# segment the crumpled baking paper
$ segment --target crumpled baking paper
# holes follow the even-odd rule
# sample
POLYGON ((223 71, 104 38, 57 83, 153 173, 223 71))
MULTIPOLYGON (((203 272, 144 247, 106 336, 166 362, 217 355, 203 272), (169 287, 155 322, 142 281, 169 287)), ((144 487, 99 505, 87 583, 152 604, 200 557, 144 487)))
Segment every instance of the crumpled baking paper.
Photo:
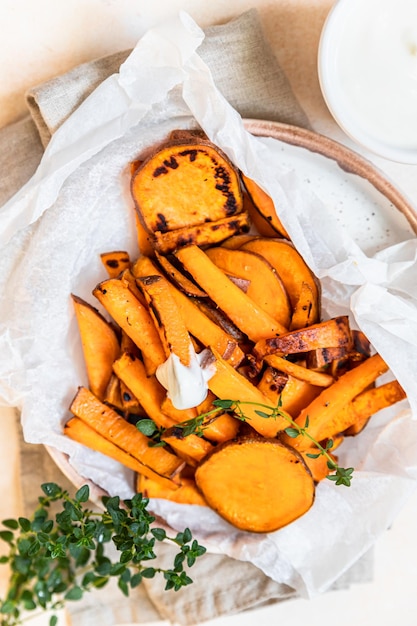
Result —
POLYGON ((375 542, 379 535, 387 529, 415 487, 417 472, 417 261, 417 240, 412 238, 369 257, 354 242, 328 209, 291 170, 281 165, 276 140, 255 138, 245 131, 242 120, 216 89, 209 70, 197 53, 204 34, 185 12, 147 32, 117 73, 104 81, 55 134, 34 177, 0 211, 0 238, 2 253, 0 260, 0 394, 3 404, 17 406, 21 411, 24 434, 27 442, 47 444, 69 455, 75 470, 112 494, 129 497, 134 489, 132 474, 114 462, 63 437, 62 428, 68 417, 68 407, 78 385, 87 383, 70 295, 74 293, 96 305, 90 291, 104 276, 99 253, 116 249, 127 249, 133 258, 138 254, 132 205, 128 187, 130 162, 167 137, 171 129, 201 126, 212 141, 222 148, 243 172, 250 175, 272 196, 292 240, 322 283, 324 313, 330 316, 349 312, 352 324, 362 328, 408 394, 408 400, 375 416, 362 434, 340 447, 340 464, 356 468, 351 488, 337 487, 328 480, 318 485, 315 504, 302 518, 273 534, 259 535, 238 531, 208 509, 153 500, 152 507, 172 528, 182 530, 186 524, 208 549, 254 563, 271 578, 295 588, 301 594, 309 597, 326 589, 375 542))

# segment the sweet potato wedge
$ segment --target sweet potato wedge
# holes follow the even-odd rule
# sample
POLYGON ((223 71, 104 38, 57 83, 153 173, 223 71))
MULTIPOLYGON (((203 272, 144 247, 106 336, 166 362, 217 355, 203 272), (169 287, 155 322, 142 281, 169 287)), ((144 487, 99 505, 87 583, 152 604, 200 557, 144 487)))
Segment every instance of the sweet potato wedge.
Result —
MULTIPOLYGON (((204 345, 205 347, 212 346, 227 360, 235 367, 244 359, 244 354, 239 346, 237 341, 228 333, 210 319, 199 309, 194 300, 189 298, 179 290, 172 286, 171 290, 176 302, 181 315, 185 322, 189 333, 204 345)), ((147 257, 140 257, 135 264, 132 271, 137 278, 148 275, 158 273, 158 267, 147 257)))
POLYGON ((94 394, 100 399, 104 399, 109 382, 112 375, 112 365, 114 360, 118 357, 120 350, 119 341, 114 327, 91 305, 77 296, 72 294, 72 299, 79 330, 88 380, 89 387, 94 394))
POLYGON ((315 294, 314 294, 310 284, 303 282, 301 285, 297 301, 294 306, 289 327, 291 331, 307 327, 315 323, 315 294))
POLYGON ((383 409, 405 399, 406 395, 398 381, 394 380, 367 390, 361 393, 342 409, 337 418, 337 425, 345 435, 357 435, 364 428, 371 416, 383 409), (343 424, 346 425, 344 429, 343 424))
POLYGON ((201 493, 196 486, 195 482, 192 478, 188 477, 181 478, 176 489, 171 489, 166 487, 156 480, 147 476, 140 474, 137 481, 137 491, 141 493, 147 498, 160 498, 184 504, 208 506, 201 493))
POLYGON ((250 426, 259 433, 265 437, 275 437, 277 433, 288 427, 289 421, 285 416, 278 416, 275 418, 264 418, 257 413, 260 404, 273 409, 277 406, 254 385, 217 354, 213 351, 215 361, 216 373, 212 376, 208 382, 209 389, 220 399, 238 400, 245 403, 242 408, 246 417, 249 421, 250 426))
POLYGON ((110 278, 114 278, 118 276, 122 271, 130 266, 130 258, 128 252, 124 251, 114 251, 110 252, 107 252, 100 254, 100 258, 110 278))
POLYGON ((282 239, 275 239, 258 237, 241 246, 244 249, 256 252, 268 260, 270 264, 274 267, 281 279, 287 291, 293 310, 297 305, 304 282, 310 286, 313 299, 309 318, 311 323, 318 323, 320 316, 320 303, 318 283, 314 275, 292 243, 282 239))
POLYGON ((254 348, 255 355, 260 359, 264 358, 268 355, 273 354, 280 356, 302 353, 317 349, 328 348, 345 348, 348 352, 352 345, 352 338, 349 324, 349 320, 347 316, 339 316, 304 328, 288 332, 279 336, 264 339, 257 342, 254 348))
POLYGON ((137 239, 138 246, 140 253, 152 257, 154 254, 154 247, 152 242, 152 238, 150 234, 144 227, 141 221, 137 212, 135 212, 135 220, 137 239))
POLYGON ((241 172, 241 177, 248 194, 252 201, 253 205, 259 214, 270 226, 274 231, 286 239, 290 239, 288 233, 278 216, 273 202, 270 196, 253 180, 241 172))
POLYGON ((148 307, 157 329, 167 358, 172 354, 176 355, 184 366, 189 366, 193 352, 193 348, 189 333, 186 327, 185 321, 182 317, 172 292, 171 287, 167 279, 158 275, 152 275, 137 279, 137 283, 145 297, 148 307))
POLYGON ((287 329, 268 314, 248 296, 229 280, 222 270, 213 263, 204 251, 193 244, 177 250, 176 256, 200 286, 229 318, 234 322, 239 329, 255 342, 263 339, 285 333, 287 329))
POLYGON ((186 294, 190 296, 203 298, 208 295, 202 290, 187 276, 176 267, 174 255, 165 255, 159 254, 156 250, 155 256, 160 266, 165 274, 173 284, 186 294))
POLYGON ((239 214, 242 210, 243 203, 238 172, 223 152, 208 141, 191 136, 188 140, 167 142, 152 154, 136 169, 131 182, 131 189, 137 210, 147 231, 165 233, 181 229, 185 229, 239 214))
POLYGON ((245 213, 241 213, 230 217, 226 217, 219 220, 204 223, 194 226, 190 226, 166 232, 156 231, 152 234, 152 241, 153 245, 157 251, 163 254, 167 254, 174 251, 178 248, 192 244, 204 247, 221 243, 228 238, 234 235, 248 232, 250 228, 249 216, 245 213))
POLYGON ((87 424, 77 417, 72 417, 66 424, 64 428, 64 434, 73 440, 91 449, 101 453, 119 462, 126 467, 146 477, 166 493, 170 493, 178 489, 179 485, 171 479, 159 474, 110 441, 99 434, 87 424))
POLYGON ((265 370, 261 379, 257 386, 270 400, 276 404, 280 403, 281 408, 292 416, 298 416, 302 409, 310 403, 321 392, 322 388, 289 375, 284 375, 276 369, 268 366, 265 370))
POLYGON ((219 246, 205 250, 208 257, 221 269, 226 273, 250 281, 245 293, 267 313, 285 327, 289 327, 292 313, 288 296, 283 283, 272 266, 261 256, 256 253, 245 250, 232 250, 219 246))
POLYGON ((309 369, 301 364, 290 361, 282 357, 272 354, 265 357, 265 361, 271 366, 293 377, 306 382, 312 385, 322 387, 327 387, 334 383, 334 378, 330 375, 324 372, 319 372, 309 369))
POLYGON ((315 494, 315 487, 313 478, 302 458, 295 450, 275 440, 259 438, 238 438, 216 448, 198 467, 195 474, 195 480, 209 506, 235 527, 245 531, 261 533, 272 532, 288 524, 307 512, 314 502, 315 494))
MULTIPOLYGON (((138 399, 149 418, 153 420, 157 426, 166 429, 174 428, 176 423, 171 417, 163 413, 161 407, 166 396, 165 390, 154 376, 148 376, 142 362, 125 352, 114 364, 114 370, 117 375, 132 391, 138 399)), ((189 464, 194 465, 203 458, 212 449, 212 445, 207 441, 195 435, 190 435, 184 439, 179 432, 170 433, 167 429, 165 440, 177 454, 189 464)))
MULTIPOLYGON (((343 408, 380 376, 388 370, 388 366, 379 354, 375 354, 351 370, 342 375, 334 384, 326 388, 306 407, 300 413, 294 422, 303 429, 308 416, 308 431, 316 441, 320 441, 328 437, 341 432, 346 427, 345 423, 341 429, 338 422, 338 416, 343 413, 343 408)), ((283 433, 282 440, 300 450, 304 450, 311 445, 311 440, 305 436, 299 436, 293 439, 283 433)))
POLYGON ((93 290, 93 294, 117 323, 141 351, 148 374, 153 374, 159 365, 166 361, 166 355, 156 328, 149 312, 146 308, 133 294, 128 286, 118 279, 109 279, 102 282, 93 290))
POLYGON ((110 407, 101 402, 86 388, 80 387, 70 405, 70 411, 103 437, 161 475, 172 477, 179 468, 183 466, 183 461, 166 449, 149 446, 150 439, 144 435, 134 426, 125 420, 115 411, 110 407))

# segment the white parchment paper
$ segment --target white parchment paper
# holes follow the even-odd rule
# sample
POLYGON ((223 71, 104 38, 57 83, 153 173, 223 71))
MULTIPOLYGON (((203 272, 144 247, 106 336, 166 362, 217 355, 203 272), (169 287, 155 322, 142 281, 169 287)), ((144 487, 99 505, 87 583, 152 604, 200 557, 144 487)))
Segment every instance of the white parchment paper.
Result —
POLYGON ((209 70, 197 53, 204 34, 185 12, 146 33, 119 71, 104 82, 56 132, 34 177, 0 211, 0 239, 2 250, 0 261, 0 394, 2 403, 20 408, 25 437, 28 442, 48 444, 68 454, 77 471, 111 493, 126 497, 133 493, 133 475, 116 463, 63 437, 61 428, 69 416, 68 407, 78 385, 87 383, 70 294, 75 293, 98 307, 90 292, 104 276, 99 253, 116 249, 127 249, 133 257, 138 254, 132 205, 128 190, 128 162, 142 155, 174 129, 201 126, 212 141, 222 148, 240 169, 258 181, 273 198, 291 238, 322 283, 324 312, 329 316, 349 312, 353 324, 362 328, 407 392, 408 401, 378 415, 361 435, 342 445, 340 464, 356 468, 351 488, 338 487, 326 480, 318 486, 315 504, 301 519, 273 534, 261 535, 239 532, 206 508, 153 501, 153 508, 176 530, 188 525, 210 550, 253 562, 274 580, 289 584, 307 597, 323 591, 369 548, 392 521, 416 485, 417 462, 417 242, 414 238, 381 251, 371 259, 361 250, 333 218, 331 212, 292 171, 281 166, 275 141, 255 138, 245 131, 240 117, 216 89, 209 70))

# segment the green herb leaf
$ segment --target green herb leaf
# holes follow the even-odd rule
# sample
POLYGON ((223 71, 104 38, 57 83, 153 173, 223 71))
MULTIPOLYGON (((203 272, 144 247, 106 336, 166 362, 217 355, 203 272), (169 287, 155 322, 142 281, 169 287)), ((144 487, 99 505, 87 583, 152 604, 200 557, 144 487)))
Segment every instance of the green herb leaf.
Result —
POLYGON ((301 433, 299 429, 291 427, 287 427, 284 432, 289 436, 289 437, 294 438, 298 437, 301 433))

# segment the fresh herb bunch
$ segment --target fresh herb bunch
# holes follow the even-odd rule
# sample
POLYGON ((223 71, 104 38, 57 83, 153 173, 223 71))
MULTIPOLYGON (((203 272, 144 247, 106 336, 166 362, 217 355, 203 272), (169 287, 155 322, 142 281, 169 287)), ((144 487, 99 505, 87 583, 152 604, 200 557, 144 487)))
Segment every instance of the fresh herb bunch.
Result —
MULTIPOLYGON (((39 505, 31 520, 23 517, 3 521, 4 530, 0 531, 0 538, 8 544, 9 554, 1 558, 0 562, 9 565, 11 572, 9 588, 5 599, 0 601, 0 626, 15 626, 21 623, 22 612, 38 609, 55 611, 63 606, 66 601, 81 599, 86 591, 103 587, 114 577, 122 593, 127 596, 132 588, 137 587, 144 578, 152 578, 157 574, 162 574, 166 581, 165 590, 172 589, 176 591, 192 582, 184 567, 191 567, 206 550, 193 538, 189 528, 170 538, 163 529, 151 526, 155 519, 147 509, 148 500, 139 493, 130 500, 121 501, 119 497, 103 497, 104 511, 94 511, 84 507, 89 498, 89 489, 86 484, 78 490, 73 498, 56 483, 46 483, 40 486, 45 495, 39 498, 39 505), (155 552, 156 542, 169 540, 178 546, 179 550, 174 559, 172 568, 164 570, 149 564, 157 556, 155 552), (105 543, 113 542, 120 556, 114 563, 105 553, 105 543), (60 511, 51 519, 50 505, 55 502, 62 504, 60 511)), ((49 621, 50 626, 57 625, 57 618, 54 614, 49 621)))
MULTIPOLYGON (((224 399, 215 399, 213 403, 213 409, 196 417, 177 424, 174 429, 183 437, 193 434, 202 437, 207 427, 225 411, 230 411, 241 421, 250 421, 243 409, 244 405, 250 405, 260 407, 254 411, 261 417, 267 419, 276 419, 281 416, 288 420, 289 426, 284 432, 291 438, 295 438, 299 436, 304 436, 310 439, 312 443, 317 449, 317 453, 306 453, 311 458, 317 458, 324 455, 327 460, 327 466, 332 473, 325 477, 339 485, 350 486, 354 468, 344 468, 338 465, 330 454, 330 450, 333 446, 333 440, 329 439, 324 447, 308 432, 309 420, 307 415, 304 427, 300 427, 289 415, 281 410, 281 401, 279 400, 276 407, 272 408, 261 403, 224 399)), ((153 420, 148 419, 137 422, 137 428, 150 437, 155 437, 155 445, 163 445, 163 434, 165 429, 157 427, 153 420)))

